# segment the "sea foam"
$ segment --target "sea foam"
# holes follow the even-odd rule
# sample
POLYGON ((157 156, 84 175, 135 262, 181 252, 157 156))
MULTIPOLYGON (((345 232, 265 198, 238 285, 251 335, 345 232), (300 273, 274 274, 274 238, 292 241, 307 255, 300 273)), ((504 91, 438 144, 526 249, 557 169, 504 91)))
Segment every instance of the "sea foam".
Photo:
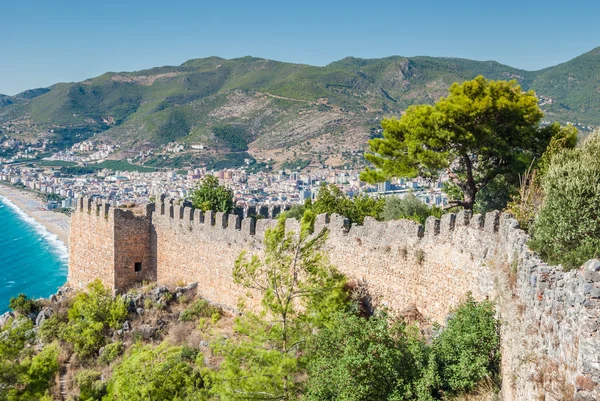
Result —
POLYGON ((5 205, 12 209, 19 217, 22 220, 34 228, 36 232, 50 247, 51 251, 59 257, 61 261, 66 262, 68 259, 68 251, 67 247, 63 241, 61 241, 57 235, 52 233, 44 226, 30 216, 5 196, 0 195, 0 201, 5 205))

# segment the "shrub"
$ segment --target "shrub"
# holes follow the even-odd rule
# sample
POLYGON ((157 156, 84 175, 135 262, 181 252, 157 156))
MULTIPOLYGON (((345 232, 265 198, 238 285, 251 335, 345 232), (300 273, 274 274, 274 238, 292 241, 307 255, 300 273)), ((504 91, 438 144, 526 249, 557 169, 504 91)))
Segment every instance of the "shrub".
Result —
POLYGON ((115 360, 118 356, 122 354, 124 349, 122 341, 117 341, 106 345, 100 354, 98 360, 99 363, 108 364, 115 360))
POLYGON ((405 198, 395 197, 397 196, 386 198, 385 204, 381 213, 381 218, 386 221, 390 220, 405 219, 411 219, 423 225, 428 217, 433 216, 440 219, 442 213, 442 209, 438 207, 430 207, 422 202, 413 194, 408 194, 405 198))
POLYGON ((77 374, 75 381, 80 390, 79 400, 84 401, 100 400, 106 393, 106 384, 101 379, 102 373, 97 371, 86 369, 77 374))
POLYGON ((390 319, 384 314, 377 314, 368 319, 344 314, 337 315, 333 322, 310 340, 305 359, 309 378, 304 399, 308 401, 333 400, 362 401, 372 400, 407 401, 412 400, 431 401, 468 393, 483 383, 494 383, 498 376, 499 368, 499 345, 498 324, 494 317, 494 305, 490 302, 475 302, 470 295, 457 309, 445 329, 429 344, 415 328, 390 319))
POLYGON ((541 184, 541 180, 547 172, 555 155, 559 154, 566 149, 572 149, 576 146, 577 140, 577 129, 571 126, 561 127, 559 124, 555 123, 547 128, 554 133, 550 142, 539 161, 534 161, 530 166, 520 177, 520 184, 518 193, 512 196, 511 200, 508 204, 508 211, 512 213, 519 223, 522 229, 527 230, 531 227, 543 203, 544 196, 544 192, 541 184))
POLYGON ((469 295, 466 301, 459 306, 445 328, 433 343, 433 347, 440 378, 441 389, 450 394, 457 394, 471 391, 483 380, 487 378, 494 379, 499 371, 500 356, 499 349, 499 328, 495 316, 494 303, 487 301, 478 303, 469 295))
POLYGON ((334 213, 341 215, 349 219, 353 223, 362 224, 365 217, 369 216, 377 219, 380 216, 385 200, 372 198, 367 195, 359 195, 351 198, 344 193, 334 184, 327 185, 323 183, 320 187, 316 200, 312 204, 308 203, 305 204, 305 210, 310 208, 315 215, 323 213, 333 214, 334 213))
POLYGON ((381 400, 409 400, 420 373, 419 364, 415 358, 411 344, 415 338, 408 335, 405 325, 396 323, 391 325, 385 315, 378 315, 367 319, 355 316, 339 315, 334 321, 330 328, 324 329, 310 344, 308 356, 308 370, 309 380, 307 384, 305 400, 309 401, 332 400, 358 401, 381 400))
POLYGON ((567 269, 576 268, 591 258, 600 257, 600 131, 596 131, 586 140, 581 148, 564 150, 553 157, 542 182, 545 198, 541 208, 535 220, 532 231, 533 238, 530 244, 548 263, 561 263, 567 269))
POLYGON ((213 306, 207 301, 203 299, 199 299, 192 303, 188 308, 181 312, 179 319, 180 321, 185 322, 193 321, 199 318, 212 318, 216 314, 221 314, 218 308, 213 306))
POLYGON ((148 400, 158 401, 189 400, 205 400, 203 379, 198 369, 195 365, 196 352, 184 347, 176 347, 163 343, 157 347, 136 345, 128 353, 121 364, 114 369, 113 375, 108 385, 108 394, 106 399, 113 400, 143 401, 148 400))
POLYGON ((14 311, 22 315, 27 316, 31 314, 38 313, 40 309, 40 305, 39 302, 28 298, 26 295, 21 293, 16 297, 11 297, 9 303, 9 307, 14 311))
POLYGON ((39 328, 38 332, 38 336, 43 342, 48 343, 54 340, 63 338, 64 332, 66 328, 67 324, 67 320, 66 316, 62 315, 55 314, 49 318, 44 320, 39 328))
POLYGON ((73 344, 75 350, 82 359, 88 358, 97 352, 105 343, 105 338, 110 328, 116 329, 124 322, 127 315, 127 307, 122 297, 113 298, 111 291, 103 286, 100 281, 96 280, 88 286, 88 292, 81 292, 76 295, 68 312, 68 323, 63 335, 63 339, 73 344))
POLYGON ((38 400, 43 396, 50 387, 51 381, 57 372, 59 367, 58 360, 58 346, 54 345, 50 345, 43 348, 41 352, 32 358, 26 358, 18 369, 22 372, 19 376, 18 382, 14 389, 10 390, 8 396, 8 400, 15 400, 30 401, 38 400))

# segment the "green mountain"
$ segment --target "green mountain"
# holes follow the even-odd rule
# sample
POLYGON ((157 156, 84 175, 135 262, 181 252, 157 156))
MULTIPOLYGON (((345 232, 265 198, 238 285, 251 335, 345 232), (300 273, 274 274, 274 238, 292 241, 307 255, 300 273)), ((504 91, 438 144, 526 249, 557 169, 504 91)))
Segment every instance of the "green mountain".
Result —
POLYGON ((449 84, 482 75, 492 79, 517 79, 525 89, 536 89, 548 119, 600 126, 600 47, 563 64, 535 72, 520 70, 492 61, 484 62, 452 58, 414 57, 392 57, 368 60, 349 57, 322 67, 280 62, 252 57, 246 57, 228 60, 216 57, 190 60, 179 66, 169 66, 134 72, 109 73, 78 83, 60 83, 46 89, 35 89, 12 97, 0 96, 0 124, 8 134, 51 139, 60 147, 94 136, 121 145, 121 156, 135 156, 141 150, 149 150, 170 142, 205 145, 209 149, 195 155, 201 159, 229 157, 234 154, 274 159, 279 162, 316 161, 338 165, 361 159, 360 152, 365 148, 367 140, 379 130, 379 120, 385 116, 398 115, 412 104, 432 102, 446 94, 449 84))

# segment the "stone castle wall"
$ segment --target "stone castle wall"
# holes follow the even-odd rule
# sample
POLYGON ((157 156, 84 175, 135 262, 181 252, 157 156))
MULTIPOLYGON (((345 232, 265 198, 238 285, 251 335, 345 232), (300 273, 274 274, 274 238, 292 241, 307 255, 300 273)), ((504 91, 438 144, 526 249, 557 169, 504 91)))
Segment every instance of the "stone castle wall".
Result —
MULTIPOLYGON (((527 236, 510 216, 492 212, 484 216, 465 213, 443 215, 441 220, 429 218, 424 227, 412 221, 404 220, 381 223, 367 217, 363 226, 349 225, 343 217, 320 215, 317 219, 315 231, 326 228, 330 231, 326 246, 332 264, 351 279, 359 280, 366 285, 375 305, 383 305, 398 311, 415 306, 424 315, 441 323, 469 291, 478 299, 491 298, 497 301, 499 318, 502 324, 503 400, 560 400, 575 395, 581 399, 596 399, 600 395, 595 383, 600 383, 600 338, 598 334, 600 311, 600 262, 591 262, 579 270, 564 273, 560 267, 548 266, 526 247, 527 236)), ((156 280, 162 283, 198 282, 198 293, 212 301, 234 308, 245 290, 234 284, 231 275, 235 260, 242 250, 261 254, 264 231, 276 221, 267 219, 258 220, 220 213, 205 212, 162 202, 154 212, 151 205, 141 217, 128 212, 107 210, 107 221, 82 207, 73 217, 69 281, 75 284, 88 282, 98 277, 116 289, 124 289, 141 279, 156 280), (104 274, 103 265, 113 256, 113 274, 104 274), (131 263, 142 260, 142 278, 131 263), (105 253, 112 246, 114 254, 105 253)), ((297 231, 298 222, 288 219, 286 229, 297 231)), ((251 306, 259 304, 256 297, 246 302, 251 306)))
POLYGON ((141 215, 130 210, 116 209, 105 203, 101 204, 94 203, 90 198, 83 198, 78 200, 76 210, 72 217, 70 236, 68 282, 77 288, 81 288, 97 279, 118 291, 123 291, 137 283, 156 280, 156 257, 154 251, 151 218, 153 206, 148 205, 141 215))
POLYGON ((115 255, 114 238, 114 211, 106 204, 96 204, 87 199, 79 198, 75 213, 72 214, 69 243, 69 259, 68 282, 77 288, 81 288, 98 278, 103 282, 112 286, 114 282, 114 259, 115 255))

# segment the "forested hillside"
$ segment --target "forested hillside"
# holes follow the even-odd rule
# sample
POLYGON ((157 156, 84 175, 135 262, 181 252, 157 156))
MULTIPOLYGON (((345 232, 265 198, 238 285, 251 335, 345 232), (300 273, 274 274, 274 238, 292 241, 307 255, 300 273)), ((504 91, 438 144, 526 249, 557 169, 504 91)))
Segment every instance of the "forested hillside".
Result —
POLYGON ((46 89, 30 90, 15 96, 0 96, 0 122, 6 135, 52 139, 59 148, 100 133, 103 139, 125 145, 128 150, 150 149, 172 141, 207 145, 218 154, 247 152, 256 157, 271 157, 278 161, 317 160, 335 165, 358 159, 368 138, 378 133, 380 118, 400 114, 411 104, 432 103, 447 92, 448 85, 482 75, 491 79, 516 79, 524 89, 534 89, 541 98, 542 107, 547 113, 548 120, 572 121, 588 125, 600 125, 600 47, 564 64, 534 72, 520 70, 491 61, 484 62, 461 59, 422 57, 392 57, 368 60, 349 57, 322 67, 288 63, 249 57, 228 60, 216 57, 191 60, 179 66, 169 66, 134 72, 109 73, 78 83, 60 83, 46 89))

